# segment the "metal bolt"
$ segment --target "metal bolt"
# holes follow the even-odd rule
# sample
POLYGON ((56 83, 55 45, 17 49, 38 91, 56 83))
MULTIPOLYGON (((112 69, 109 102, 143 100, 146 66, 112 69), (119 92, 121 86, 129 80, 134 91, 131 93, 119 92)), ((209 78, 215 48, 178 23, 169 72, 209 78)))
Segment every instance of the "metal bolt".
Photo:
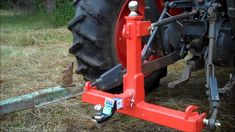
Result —
POLYGON ((130 107, 134 107, 133 106, 135 102, 135 100, 134 97, 135 99, 134 93, 129 94, 131 95, 130 106, 130 107))
POLYGON ((192 46, 188 44, 187 44, 186 47, 186 49, 188 49, 192 46))
MULTIPOLYGON (((203 122, 205 125, 209 125, 209 119, 204 119, 203 122)), ((217 120, 215 123, 215 125, 216 127, 220 127, 221 125, 221 123, 217 120)))
POLYGON ((216 128, 217 127, 220 127, 221 125, 221 123, 217 120, 215 123, 216 128))
POLYGON ((230 74, 229 77, 230 81, 232 79, 233 75, 234 74, 230 74))
POLYGON ((94 106, 95 111, 101 111, 102 107, 100 104, 98 104, 94 106))
POLYGON ((132 1, 128 3, 130 4, 128 6, 131 12, 130 12, 129 16, 138 16, 137 9, 138 11, 138 2, 136 1, 132 1))
POLYGON ((208 119, 204 119, 203 122, 206 126, 207 125, 209 124, 209 120, 208 119))

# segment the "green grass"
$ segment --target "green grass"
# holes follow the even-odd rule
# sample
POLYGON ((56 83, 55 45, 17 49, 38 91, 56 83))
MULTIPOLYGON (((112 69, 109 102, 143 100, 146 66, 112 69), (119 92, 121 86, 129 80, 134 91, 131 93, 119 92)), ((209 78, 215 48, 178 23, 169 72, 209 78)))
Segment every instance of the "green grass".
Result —
POLYGON ((68 49, 70 46, 72 38, 70 33, 66 27, 57 27, 53 25, 49 22, 42 16, 38 15, 29 15, 19 12, 0 10, 1 20, 0 31, 1 35, 0 39, 1 45, 1 83, 1 99, 12 95, 16 95, 21 93, 21 91, 27 91, 36 90, 33 88, 41 88, 45 86, 50 86, 57 85, 60 81, 60 77, 61 73, 66 66, 68 64, 73 61, 73 57, 68 53, 68 49), (18 93, 13 90, 13 89, 17 89, 18 93))
MULTIPOLYGON (((0 82, 1 86, 0 91, 0 99, 6 98, 31 92, 40 89, 61 84, 62 71, 66 69, 67 65, 74 61, 74 57, 67 52, 72 42, 72 36, 65 26, 59 27, 52 24, 49 17, 48 19, 42 15, 34 15, 26 14, 23 12, 19 12, 0 10, 1 19, 0 32, 1 36, 0 38, 1 46, 0 44, 1 66, 1 78, 0 82)), ((81 111, 80 109, 78 113, 72 112, 69 117, 67 114, 69 111, 64 103, 63 104, 33 111, 31 110, 16 113, 1 117, 0 122, 1 126, 0 131, 52 131, 61 130, 67 124, 66 120, 73 119, 75 114, 79 114, 81 111)), ((76 81, 82 80, 81 76, 80 78, 76 78, 76 81)))
POLYGON ((1 43, 4 45, 20 46, 41 45, 53 44, 70 43, 71 39, 71 36, 67 30, 65 28, 67 27, 62 27, 58 28, 50 22, 50 16, 47 17, 43 15, 38 14, 34 15, 26 15, 22 13, 15 14, 12 12, 1 11, 1 43))

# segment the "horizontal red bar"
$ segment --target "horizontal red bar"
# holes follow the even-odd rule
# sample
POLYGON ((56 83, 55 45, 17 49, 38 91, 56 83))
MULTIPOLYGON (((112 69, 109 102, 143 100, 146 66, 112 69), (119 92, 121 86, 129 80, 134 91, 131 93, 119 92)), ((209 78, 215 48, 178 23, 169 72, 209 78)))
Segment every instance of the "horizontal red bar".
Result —
MULTIPOLYGON (((178 130, 190 132, 197 132, 201 131, 204 127, 203 120, 206 116, 206 114, 204 113, 200 115, 196 112, 190 112, 192 113, 187 112, 183 112, 167 108, 160 106, 147 103, 143 101, 137 103, 131 107, 124 107, 123 109, 119 110, 118 111, 118 112, 138 118, 156 123, 165 126, 177 129, 178 130)), ((99 104, 104 105, 105 98, 111 98, 120 97, 120 95, 115 95, 108 93, 96 90, 97 89, 88 89, 82 96, 82 101, 93 104, 99 104)))

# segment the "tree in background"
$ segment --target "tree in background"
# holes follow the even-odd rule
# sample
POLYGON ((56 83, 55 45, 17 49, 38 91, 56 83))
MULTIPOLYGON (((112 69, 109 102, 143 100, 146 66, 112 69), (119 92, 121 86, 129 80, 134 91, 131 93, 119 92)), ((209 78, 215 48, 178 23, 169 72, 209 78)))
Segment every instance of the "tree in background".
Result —
POLYGON ((49 13, 53 13, 53 12, 56 8, 56 4, 55 0, 45 0, 44 2, 44 6, 47 12, 49 13))
POLYGON ((37 6, 39 1, 37 0, 8 0, 8 4, 10 5, 4 5, 9 7, 7 8, 10 9, 12 8, 16 10, 21 10, 33 12, 37 10, 37 6))
MULTIPOLYGON (((44 8, 46 12, 50 13, 54 13, 52 12, 55 11, 56 7, 56 0, 0 0, 0 8, 3 9, 14 9, 18 10, 33 11, 37 11, 38 9, 43 7, 44 8)), ((59 2, 67 2, 65 1, 61 1, 59 0, 59 2)), ((66 0, 68 1, 70 0, 66 0)))
POLYGON ((45 14, 45 16, 51 20, 54 25, 58 25, 59 26, 67 24, 69 20, 71 20, 74 14, 74 10, 72 2, 74 0, 0 0, 0 9, 10 9, 17 10, 15 11, 21 10, 28 14, 45 14))

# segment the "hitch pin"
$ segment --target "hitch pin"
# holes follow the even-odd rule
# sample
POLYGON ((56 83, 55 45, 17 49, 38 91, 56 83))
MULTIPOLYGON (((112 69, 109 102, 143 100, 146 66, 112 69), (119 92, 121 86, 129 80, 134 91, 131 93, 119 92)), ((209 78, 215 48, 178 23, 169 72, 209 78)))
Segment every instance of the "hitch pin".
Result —
MULTIPOLYGON (((221 125, 221 124, 218 120, 214 122, 216 123, 214 124, 216 127, 220 127, 221 125)), ((209 125, 209 119, 204 119, 203 122, 205 125, 209 125)))
POLYGON ((133 92, 129 95, 131 95, 130 106, 130 107, 134 107, 133 106, 135 102, 135 98, 134 100, 135 96, 133 92))

